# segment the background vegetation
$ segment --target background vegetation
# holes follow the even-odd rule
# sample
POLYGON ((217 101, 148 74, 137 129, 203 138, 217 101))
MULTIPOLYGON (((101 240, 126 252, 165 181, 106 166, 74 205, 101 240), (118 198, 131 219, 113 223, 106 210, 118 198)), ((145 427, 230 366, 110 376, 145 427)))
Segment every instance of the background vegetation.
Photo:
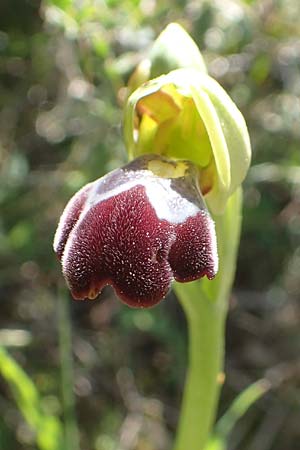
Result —
MULTIPOLYGON (((0 342, 31 378, 40 395, 40 416, 25 411, 22 393, 12 390, 4 376, 0 377, 0 450, 52 448, 39 440, 37 431, 42 423, 47 426, 42 436, 59 436, 58 424, 51 422, 51 416, 62 416, 58 311, 65 295, 59 265, 52 251, 53 234, 65 203, 78 188, 126 161, 121 129, 121 109, 122 89, 135 65, 145 53, 155 37, 168 22, 177 21, 186 27, 201 48, 211 74, 226 88, 246 117, 253 145, 253 164, 244 187, 244 223, 235 286, 231 299, 227 329, 226 377, 219 410, 220 415, 247 385, 260 378, 267 378, 272 383, 272 390, 246 413, 230 437, 229 450, 298 450, 300 440, 300 305, 300 98, 300 3, 296 0, 233 1, 229 0, 101 0, 0 0, 0 15, 0 342), (40 422, 46 414, 50 422, 40 422)), ((168 450, 176 428, 186 365, 186 327, 183 315, 174 294, 152 311, 136 311, 120 304, 108 287, 96 302, 70 302, 73 340, 76 406, 81 446, 85 450, 168 450)), ((31 387, 24 383, 29 400, 34 398, 31 387)), ((4 355, 0 354, 7 373, 12 373, 4 355)), ((22 382, 22 372, 16 378, 22 382)))

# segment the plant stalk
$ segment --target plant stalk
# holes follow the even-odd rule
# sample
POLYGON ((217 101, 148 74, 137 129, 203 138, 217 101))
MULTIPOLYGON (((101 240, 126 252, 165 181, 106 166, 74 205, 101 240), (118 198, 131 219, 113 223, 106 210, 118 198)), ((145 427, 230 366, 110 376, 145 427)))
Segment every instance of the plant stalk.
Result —
POLYGON ((203 450, 211 432, 215 418, 222 378, 224 354, 224 326, 227 312, 228 298, 230 293, 235 272, 237 252, 240 235, 242 194, 239 189, 229 200, 224 214, 215 218, 219 257, 219 272, 215 279, 211 281, 205 279, 185 284, 176 283, 175 290, 187 317, 189 337, 189 362, 183 398, 181 414, 174 450, 203 450))

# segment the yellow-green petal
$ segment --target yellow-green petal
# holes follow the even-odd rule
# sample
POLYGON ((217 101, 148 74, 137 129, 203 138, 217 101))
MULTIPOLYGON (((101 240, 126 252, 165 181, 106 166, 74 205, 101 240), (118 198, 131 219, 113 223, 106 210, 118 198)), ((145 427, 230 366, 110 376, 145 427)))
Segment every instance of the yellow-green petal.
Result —
POLYGON ((251 156, 251 147, 250 140, 246 124, 243 116, 229 96, 225 91, 215 80, 210 77, 205 77, 205 83, 203 83, 202 87, 209 97, 218 115, 221 119, 221 124, 226 141, 230 156, 231 170, 231 184, 230 193, 232 193, 241 183, 244 179, 250 166, 251 156))

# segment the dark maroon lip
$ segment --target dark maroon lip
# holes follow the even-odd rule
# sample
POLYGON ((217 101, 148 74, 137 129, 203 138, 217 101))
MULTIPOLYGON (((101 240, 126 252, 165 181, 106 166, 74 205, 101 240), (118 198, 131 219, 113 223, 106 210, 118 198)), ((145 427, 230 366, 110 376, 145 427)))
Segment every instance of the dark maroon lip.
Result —
MULTIPOLYGON (((191 163, 185 162, 186 170, 182 176, 171 178, 160 177, 152 173, 148 168, 149 161, 157 160, 168 161, 157 156, 147 155, 137 159, 127 165, 84 187, 70 200, 61 218, 54 242, 54 249, 61 261, 64 276, 74 298, 78 299, 95 298, 105 285, 111 284, 122 301, 133 307, 148 307, 157 304, 168 292, 172 281, 186 282, 206 276, 211 280, 217 273, 217 256, 214 224, 208 212, 198 187, 197 172, 191 163)), ((173 160, 170 164, 177 165, 173 160)))

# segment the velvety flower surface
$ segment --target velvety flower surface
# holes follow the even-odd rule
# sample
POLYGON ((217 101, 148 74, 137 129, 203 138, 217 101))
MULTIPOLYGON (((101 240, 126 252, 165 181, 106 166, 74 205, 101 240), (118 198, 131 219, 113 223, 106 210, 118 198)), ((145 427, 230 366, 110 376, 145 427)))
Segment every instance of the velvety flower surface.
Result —
POLYGON ((180 282, 195 280, 205 275, 210 279, 214 277, 217 271, 218 262, 214 224, 206 208, 198 187, 198 171, 192 164, 186 161, 173 162, 156 155, 145 155, 82 188, 69 202, 61 218, 54 240, 54 249, 61 261, 64 275, 72 294, 75 299, 95 298, 106 284, 112 285, 121 299, 130 306, 141 307, 152 306, 166 296, 173 278, 180 282))

